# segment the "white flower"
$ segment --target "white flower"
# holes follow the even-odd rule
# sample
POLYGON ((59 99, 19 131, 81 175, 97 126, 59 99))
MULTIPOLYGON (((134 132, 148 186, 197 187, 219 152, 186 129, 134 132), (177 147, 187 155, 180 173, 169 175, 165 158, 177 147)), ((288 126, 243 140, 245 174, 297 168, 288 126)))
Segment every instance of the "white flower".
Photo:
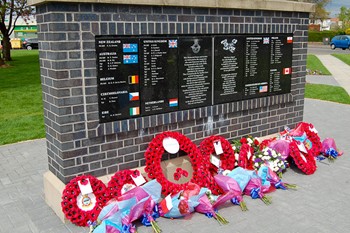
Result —
POLYGON ((224 170, 222 174, 226 176, 232 171, 229 170, 224 170))
POLYGON ((248 144, 250 144, 250 146, 253 142, 253 140, 249 138, 247 138, 248 144))
POLYGON ((235 159, 237 162, 239 158, 239 154, 237 153, 235 153, 235 159))
POLYGON ((236 150, 236 146, 235 145, 232 147, 234 151, 236 150))
POLYGON ((257 162, 255 163, 254 164, 255 167, 259 167, 259 165, 257 162))
POLYGON ((264 155, 268 155, 268 152, 266 151, 263 152, 264 155))

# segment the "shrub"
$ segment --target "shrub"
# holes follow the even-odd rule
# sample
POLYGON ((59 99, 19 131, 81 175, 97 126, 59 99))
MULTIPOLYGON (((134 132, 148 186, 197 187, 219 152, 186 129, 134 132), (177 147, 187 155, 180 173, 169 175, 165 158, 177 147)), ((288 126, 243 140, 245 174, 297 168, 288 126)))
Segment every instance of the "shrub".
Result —
POLYGON ((331 39, 336 35, 343 34, 345 34, 344 31, 323 31, 319 32, 313 31, 309 31, 308 34, 308 41, 311 42, 323 42, 323 38, 325 38, 327 37, 331 39))

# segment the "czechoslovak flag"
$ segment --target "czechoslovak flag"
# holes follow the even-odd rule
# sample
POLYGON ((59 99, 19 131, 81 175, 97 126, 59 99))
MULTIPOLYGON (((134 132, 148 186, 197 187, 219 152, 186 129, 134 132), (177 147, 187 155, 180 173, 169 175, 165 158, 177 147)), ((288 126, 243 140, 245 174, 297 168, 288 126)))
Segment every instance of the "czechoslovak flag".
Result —
POLYGON ((134 101, 139 100, 139 92, 130 92, 129 95, 129 101, 134 101))
POLYGON ((167 197, 162 200, 159 204, 160 209, 161 207, 162 213, 162 214, 166 214, 167 213, 173 208, 171 196, 169 194, 167 197))
POLYGON ((283 75, 290 75, 292 72, 292 68, 284 68, 283 71, 283 75))

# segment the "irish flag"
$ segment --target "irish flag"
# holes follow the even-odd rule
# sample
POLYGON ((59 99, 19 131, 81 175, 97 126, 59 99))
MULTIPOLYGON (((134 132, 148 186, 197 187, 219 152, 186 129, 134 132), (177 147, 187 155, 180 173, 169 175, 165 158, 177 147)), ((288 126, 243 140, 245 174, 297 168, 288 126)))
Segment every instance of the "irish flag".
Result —
POLYGON ((169 105, 170 107, 174 107, 178 106, 178 99, 176 98, 171 98, 173 99, 169 99, 169 105))
POLYGON ((130 92, 129 95, 129 101, 134 101, 139 100, 139 92, 130 92))
POLYGON ((140 114, 140 110, 139 107, 132 107, 134 108, 130 108, 130 116, 140 115, 138 114, 140 114))
POLYGON ((130 75, 129 78, 129 84, 138 84, 139 82, 139 76, 137 75, 130 75))

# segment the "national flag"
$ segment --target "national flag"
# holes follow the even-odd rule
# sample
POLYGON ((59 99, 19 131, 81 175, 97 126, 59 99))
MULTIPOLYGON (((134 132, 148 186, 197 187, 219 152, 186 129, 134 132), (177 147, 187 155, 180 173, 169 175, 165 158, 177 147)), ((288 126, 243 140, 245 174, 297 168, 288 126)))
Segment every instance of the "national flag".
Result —
POLYGON ((263 93, 268 91, 268 86, 266 85, 262 86, 259 86, 259 93, 263 93))
POLYGON ((138 62, 138 55, 123 55, 123 64, 137 64, 138 62))
POLYGON ((293 37, 287 37, 287 43, 293 43, 293 37))
POLYGON ((139 107, 132 107, 134 108, 130 108, 130 116, 140 115, 138 114, 140 114, 140 110, 139 107))
POLYGON ((129 84, 138 84, 139 82, 139 76, 137 75, 130 75, 129 78, 129 84))
POLYGON ((268 37, 264 37, 263 40, 263 44, 269 44, 270 40, 270 38, 268 37))
POLYGON ((139 100, 139 92, 130 92, 129 95, 129 101, 134 101, 139 100))
POLYGON ((284 68, 283 71, 283 75, 290 75, 292 72, 292 68, 284 68))
POLYGON ((123 44, 123 53, 129 53, 138 52, 138 44, 123 44))
POLYGON ((167 213, 173 208, 172 201, 170 194, 160 202, 159 205, 161 209, 163 214, 166 214, 167 213))
POLYGON ((169 105, 170 107, 174 107, 178 106, 178 99, 176 98, 172 98, 174 99, 169 99, 169 105))
POLYGON ((169 40, 169 48, 177 48, 177 39, 173 40, 169 40))

